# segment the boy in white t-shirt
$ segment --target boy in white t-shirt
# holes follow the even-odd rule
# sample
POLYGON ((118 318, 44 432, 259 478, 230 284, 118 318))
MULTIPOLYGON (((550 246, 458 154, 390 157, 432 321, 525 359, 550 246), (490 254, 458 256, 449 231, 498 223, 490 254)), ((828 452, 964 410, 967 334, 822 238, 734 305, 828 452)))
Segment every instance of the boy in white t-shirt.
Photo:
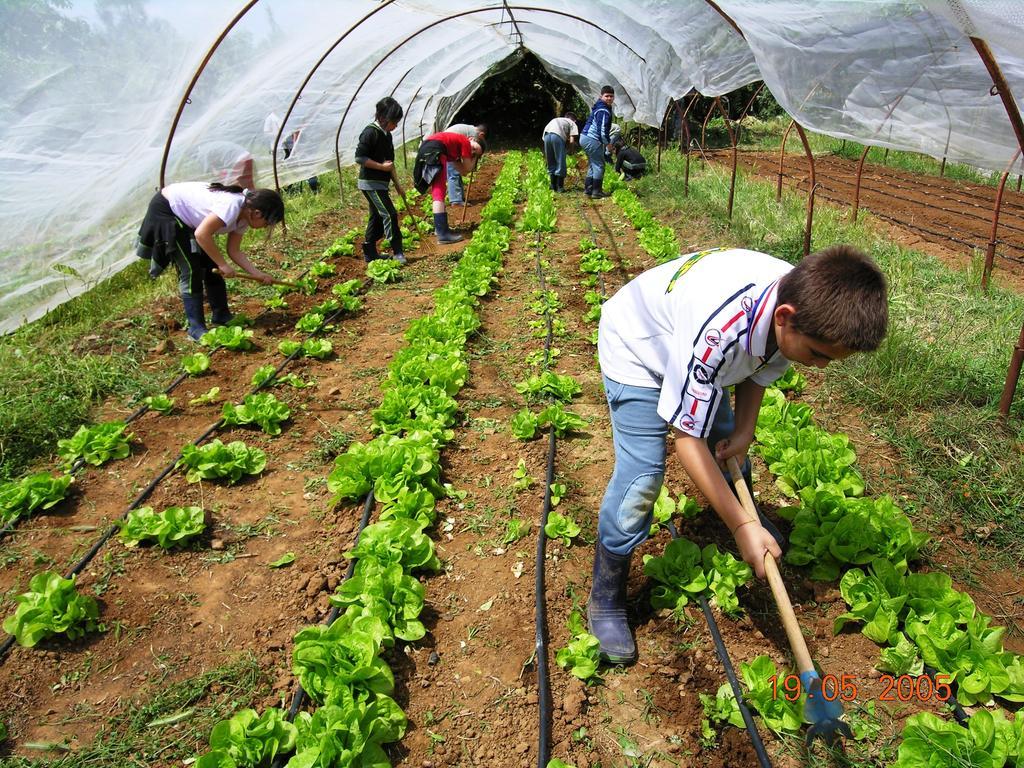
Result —
POLYGON ((602 657, 611 663, 628 664, 637 660, 636 646, 626 619, 626 588, 632 551, 648 537, 654 503, 662 486, 666 455, 666 424, 672 427, 675 450, 685 470, 733 534, 743 560, 763 579, 765 552, 781 556, 779 542, 760 522, 749 520, 722 473, 722 465, 731 456, 745 464, 764 391, 793 361, 821 368, 858 352, 876 350, 887 332, 887 290, 884 276, 869 257, 850 246, 835 246, 808 256, 795 267, 761 252, 739 249, 714 249, 690 254, 642 273, 603 305, 597 348, 612 419, 615 466, 600 509, 592 588, 588 605, 589 630, 600 639, 602 657), (725 388, 735 386, 736 407, 734 419, 725 388))

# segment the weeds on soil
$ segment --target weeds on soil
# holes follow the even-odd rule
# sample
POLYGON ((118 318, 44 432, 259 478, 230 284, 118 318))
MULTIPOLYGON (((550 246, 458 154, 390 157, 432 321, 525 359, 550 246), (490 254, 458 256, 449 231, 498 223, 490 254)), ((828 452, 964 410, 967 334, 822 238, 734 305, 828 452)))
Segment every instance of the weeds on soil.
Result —
POLYGON ((251 706, 268 693, 268 684, 254 656, 246 655, 238 660, 195 677, 168 685, 162 679, 154 682, 155 689, 146 702, 123 702, 120 712, 103 723, 91 744, 70 751, 67 743, 55 743, 48 756, 35 759, 19 756, 5 758, 3 764, 8 768, 102 768, 115 765, 140 767, 178 762, 202 751, 212 726, 242 707, 251 706))

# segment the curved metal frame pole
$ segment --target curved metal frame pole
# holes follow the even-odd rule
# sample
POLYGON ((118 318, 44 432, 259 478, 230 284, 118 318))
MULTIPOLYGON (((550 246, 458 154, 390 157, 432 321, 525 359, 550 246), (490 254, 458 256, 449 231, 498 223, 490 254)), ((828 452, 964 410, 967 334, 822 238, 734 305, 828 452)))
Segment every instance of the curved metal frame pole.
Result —
POLYGON ((686 108, 681 114, 681 128, 685 135, 686 146, 685 153, 684 192, 684 197, 688 197, 688 188, 690 172, 690 150, 691 138, 687 119, 689 111, 698 100, 699 94, 695 93, 686 108))
MULTIPOLYGON (((402 149, 403 168, 407 170, 408 168, 407 153, 405 150, 405 119, 406 113, 403 109, 402 132, 402 149)), ((415 67, 415 65, 405 72, 392 89, 389 94, 390 97, 393 97, 398 88, 404 80, 412 71, 415 67)), ((418 94, 419 90, 418 88, 416 92, 418 94)))
POLYGON ((733 19, 728 15, 712 0, 705 0, 705 2, 715 10, 740 36, 741 38, 746 39, 742 31, 733 19))
POLYGON ((408 168, 407 159, 407 152, 405 148, 408 142, 406 136, 406 119, 411 108, 415 102, 422 87, 422 84, 414 93, 412 98, 409 103, 408 108, 403 112, 402 125, 403 167, 407 169, 408 168))
MULTIPOLYGON (((429 23, 409 35, 383 55, 373 67, 366 74, 354 92, 342 115, 336 134, 335 145, 336 158, 340 176, 340 135, 346 118, 357 96, 370 77, 378 68, 383 63, 400 48, 417 36, 443 23, 459 18, 480 13, 493 12, 497 11, 504 12, 504 8, 528 11, 549 13, 574 19, 597 29, 615 40, 646 64, 646 59, 615 35, 603 29, 595 23, 571 13, 530 6, 507 5, 503 7, 489 7, 472 9, 449 15, 429 23)), ((633 101, 624 87, 624 94, 633 101)), ((421 118, 421 133, 422 131, 422 116, 421 118)))
POLYGON ((732 128, 727 114, 721 103, 720 99, 716 99, 716 104, 723 117, 723 119, 729 134, 732 147, 732 167, 727 209, 727 220, 731 227, 731 219, 734 202, 738 160, 738 145, 737 147, 738 134, 732 128))
POLYGON ((739 132, 742 126, 742 122, 751 108, 756 98, 765 87, 765 83, 762 81, 760 86, 756 90, 742 111, 737 121, 737 145, 739 140, 739 132))
POLYGON ((866 145, 858 163, 856 183, 851 218, 852 223, 856 223, 859 209, 859 200, 862 178, 862 174, 866 159, 871 147, 866 145))
POLYGON ((801 125, 795 121, 793 121, 803 145, 808 159, 810 170, 809 187, 807 207, 807 213, 804 238, 804 256, 810 255, 811 235, 813 222, 814 204, 814 199, 817 187, 814 159, 805 133, 801 125))
POLYGON ((423 120, 425 116, 430 103, 436 94, 432 93, 426 100, 420 114, 419 123, 420 140, 422 141, 425 135, 423 120))
POLYGON ((162 156, 159 175, 159 184, 162 189, 165 185, 165 174, 171 145, 186 104, 189 103, 191 94, 197 83, 199 78, 215 52, 231 30, 252 7, 256 4, 259 0, 250 0, 234 17, 215 40, 200 63, 188 85, 172 121, 162 156))
POLYGON ((1011 359, 999 404, 999 412, 1004 418, 1008 417, 1010 408, 1012 403, 1024 360, 1024 327, 1023 325, 1020 334, 1011 356, 1011 359))
MULTIPOLYGON (((280 193, 280 188, 277 159, 278 148, 281 137, 297 102, 303 93, 304 89, 318 69, 333 51, 345 40, 347 36, 371 17, 394 2, 396 0, 384 0, 381 5, 366 14, 350 27, 330 45, 309 71, 298 88, 282 120, 273 144, 272 157, 275 187, 280 193)), ((340 183, 340 162, 339 164, 339 189, 342 189, 344 185, 340 183)), ((342 203, 344 198, 342 193, 342 203)))
POLYGON ((781 201, 784 161, 786 145, 790 132, 796 124, 795 118, 784 132, 780 148, 779 168, 777 176, 776 202, 781 201))
MULTIPOLYGON (((949 124, 947 132, 947 139, 940 166, 940 171, 939 175, 941 179, 944 175, 944 172, 947 160, 947 154, 949 149, 949 145, 951 140, 952 124, 951 120, 946 120, 949 124)), ((947 119, 948 117, 948 109, 947 111, 947 119)))
POLYGON ((661 168, 661 158, 663 149, 667 141, 667 121, 675 100, 666 107, 659 131, 657 153, 657 170, 660 174, 661 168))
POLYGON ((700 145, 702 148, 706 148, 706 131, 707 125, 714 111, 714 104, 719 101, 721 97, 715 97, 711 107, 709 109, 702 124, 701 137, 700 145))
MULTIPOLYGON (((1018 149, 1024 149, 1024 125, 1013 94, 992 53, 985 41, 972 36, 971 40, 992 78, 996 91, 1001 99, 1018 142, 1018 149)), ((999 406, 1000 412, 1005 419, 1008 415, 1024 360, 1024 326, 1022 326, 1021 334, 1012 356, 999 406)))
POLYGON ((987 248, 981 283, 981 287, 984 292, 988 291, 990 279, 994 264, 994 259, 997 242, 997 232, 1002 203, 1006 184, 1013 166, 1022 151, 1018 149, 1006 167, 1001 176, 994 203, 990 238, 987 248))

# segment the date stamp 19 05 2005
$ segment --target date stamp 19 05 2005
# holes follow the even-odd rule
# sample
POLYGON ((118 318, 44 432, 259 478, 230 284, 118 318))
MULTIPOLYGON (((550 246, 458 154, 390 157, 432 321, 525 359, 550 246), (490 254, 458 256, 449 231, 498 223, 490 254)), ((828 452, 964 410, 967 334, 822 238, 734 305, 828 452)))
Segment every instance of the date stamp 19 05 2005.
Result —
MULTIPOLYGON (((919 701, 924 702, 934 700, 944 702, 951 698, 950 675, 937 674, 934 679, 927 675, 918 676, 906 675, 895 676, 883 674, 878 678, 883 690, 878 696, 878 701, 901 702, 919 701)), ((822 677, 822 697, 828 701, 850 702, 859 698, 860 688, 855 675, 845 674, 827 674, 822 677)), ((780 678, 777 674, 770 677, 773 698, 781 697, 789 701, 797 701, 803 692, 803 684, 799 676, 792 674, 780 678)))

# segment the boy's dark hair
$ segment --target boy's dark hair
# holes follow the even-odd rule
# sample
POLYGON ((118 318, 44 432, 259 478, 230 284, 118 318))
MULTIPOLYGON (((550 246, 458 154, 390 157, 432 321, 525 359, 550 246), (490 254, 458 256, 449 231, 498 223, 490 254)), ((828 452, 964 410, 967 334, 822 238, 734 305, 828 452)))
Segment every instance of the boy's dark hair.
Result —
POLYGON ((575 123, 578 119, 575 113, 571 111, 568 111, 564 113, 563 117, 571 120, 575 123))
POLYGON ((857 248, 846 245, 836 245, 808 255, 780 280, 776 305, 791 304, 796 310, 792 320, 794 330, 820 341, 844 346, 853 351, 872 351, 879 347, 887 332, 888 314, 887 286, 885 277, 871 258, 857 248))
POLYGON ((475 127, 477 134, 486 137, 489 131, 487 123, 479 123, 475 127))
POLYGON ((393 122, 397 123, 403 117, 403 109, 399 103, 392 97, 385 97, 376 103, 375 112, 375 118, 380 122, 393 122))
POLYGON ((608 85, 604 85, 601 89, 601 95, 610 94, 614 95, 614 90, 612 86, 608 85))
POLYGON ((485 140, 481 138, 478 138, 474 140, 479 144, 481 151, 481 155, 485 153, 487 148, 487 144, 485 140))

